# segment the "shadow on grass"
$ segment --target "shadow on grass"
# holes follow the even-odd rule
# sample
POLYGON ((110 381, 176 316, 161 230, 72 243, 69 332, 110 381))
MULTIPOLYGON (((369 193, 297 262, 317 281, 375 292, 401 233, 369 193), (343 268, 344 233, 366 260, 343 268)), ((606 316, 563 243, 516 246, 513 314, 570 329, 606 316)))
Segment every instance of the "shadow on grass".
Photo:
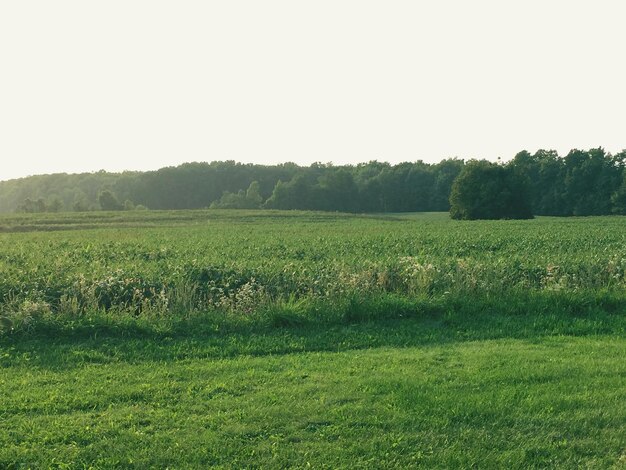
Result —
POLYGON ((626 331, 626 300, 623 293, 519 293, 503 296, 444 297, 437 299, 414 300, 388 295, 362 299, 348 298, 340 303, 326 306, 319 304, 273 307, 256 317, 229 317, 214 313, 198 314, 188 318, 164 318, 116 317, 110 314, 39 323, 30 330, 0 337, 0 367, 25 366, 52 369, 78 367, 88 364, 164 362, 192 359, 213 359, 311 352, 338 351, 383 347, 423 347, 461 342, 494 339, 521 339, 536 340, 553 335, 624 335, 626 331))

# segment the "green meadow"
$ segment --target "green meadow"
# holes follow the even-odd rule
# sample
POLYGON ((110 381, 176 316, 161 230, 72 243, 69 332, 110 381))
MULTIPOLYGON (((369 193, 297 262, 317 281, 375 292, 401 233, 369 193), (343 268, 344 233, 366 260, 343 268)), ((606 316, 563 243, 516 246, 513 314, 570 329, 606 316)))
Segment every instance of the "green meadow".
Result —
POLYGON ((626 217, 540 218, 523 221, 453 221, 445 214, 348 215, 339 213, 210 210, 194 211, 18 215, 0 216, 0 468, 500 468, 626 468, 626 217))

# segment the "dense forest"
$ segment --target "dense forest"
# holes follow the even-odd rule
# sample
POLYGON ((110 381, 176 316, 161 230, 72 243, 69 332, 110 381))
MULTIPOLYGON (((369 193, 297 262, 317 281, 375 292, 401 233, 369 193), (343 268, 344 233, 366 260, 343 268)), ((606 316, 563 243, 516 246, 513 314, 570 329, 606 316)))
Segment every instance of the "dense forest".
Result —
MULTIPOLYGON (((255 165, 232 162, 190 163, 148 172, 65 174, 42 175, 0 182, 0 212, 40 212, 141 209, 253 208, 301 209, 358 212, 446 211, 450 209, 450 196, 453 183, 467 164, 460 159, 446 159, 433 165, 420 161, 395 165, 374 161, 357 165, 339 166, 316 163, 307 167, 289 163, 278 165, 255 165)), ((599 148, 586 151, 572 150, 563 158, 553 151, 540 150, 533 154, 523 150, 508 162, 499 164, 506 172, 491 171, 493 175, 513 175, 527 193, 532 213, 538 215, 597 215, 626 212, 626 151, 613 155, 599 148)))

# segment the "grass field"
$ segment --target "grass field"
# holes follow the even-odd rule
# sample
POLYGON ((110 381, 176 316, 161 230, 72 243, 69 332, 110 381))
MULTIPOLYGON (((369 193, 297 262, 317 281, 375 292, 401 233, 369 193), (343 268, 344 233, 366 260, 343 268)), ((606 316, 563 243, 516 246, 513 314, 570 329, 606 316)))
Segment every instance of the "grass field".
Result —
POLYGON ((626 468, 626 218, 617 217, 478 222, 453 222, 444 214, 369 216, 288 212, 183 211, 42 216, 3 216, 0 228, 0 468, 206 468, 405 468, 409 467, 626 468))

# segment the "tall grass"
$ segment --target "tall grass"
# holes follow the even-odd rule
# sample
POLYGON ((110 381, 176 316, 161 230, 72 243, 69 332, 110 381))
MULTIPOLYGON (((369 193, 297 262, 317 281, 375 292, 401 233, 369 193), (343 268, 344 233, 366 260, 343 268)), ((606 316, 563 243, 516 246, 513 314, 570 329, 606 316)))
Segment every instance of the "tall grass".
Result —
MULTIPOLYGON (((0 332, 27 329, 42 318, 75 318, 96 313, 149 317, 188 317, 209 312, 246 321, 287 324, 331 318, 361 318, 404 315, 417 304, 431 308, 457 305, 462 302, 484 305, 485 299, 498 299, 500 309, 507 310, 518 300, 528 308, 534 299, 548 299, 553 307, 565 299, 574 300, 583 310, 598 299, 598 293, 621 308, 626 290, 626 219, 621 217, 576 218, 568 219, 546 218, 530 221, 458 222, 433 214, 404 217, 363 217, 334 214, 277 212, 195 211, 118 215, 114 219, 97 214, 67 220, 60 214, 57 225, 70 225, 75 229, 49 232, 44 229, 0 234, 0 332)), ((56 222, 49 215, 2 219, 6 227, 43 227, 56 222)))

